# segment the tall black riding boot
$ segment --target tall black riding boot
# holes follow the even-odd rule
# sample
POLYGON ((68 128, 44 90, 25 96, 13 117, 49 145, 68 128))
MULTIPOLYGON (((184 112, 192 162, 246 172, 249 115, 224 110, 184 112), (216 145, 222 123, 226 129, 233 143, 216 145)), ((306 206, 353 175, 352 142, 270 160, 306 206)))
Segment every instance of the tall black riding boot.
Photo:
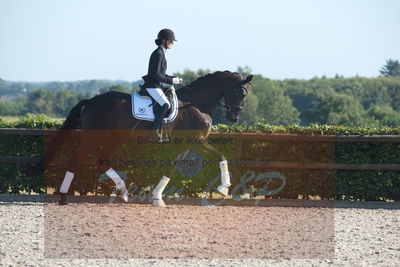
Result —
POLYGON ((163 120, 168 110, 168 104, 164 104, 158 111, 159 112, 154 112, 155 116, 155 118, 153 122, 151 131, 149 139, 150 141, 154 141, 161 142, 166 141, 168 140, 163 140, 162 137, 161 132, 163 120))

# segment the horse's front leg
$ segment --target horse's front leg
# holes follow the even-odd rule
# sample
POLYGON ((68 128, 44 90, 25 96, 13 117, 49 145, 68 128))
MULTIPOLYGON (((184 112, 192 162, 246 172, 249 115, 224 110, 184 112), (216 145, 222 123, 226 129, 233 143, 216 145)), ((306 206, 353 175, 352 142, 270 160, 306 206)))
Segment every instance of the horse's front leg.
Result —
POLYGON ((229 191, 229 187, 231 186, 229 169, 228 168, 228 162, 224 155, 219 151, 213 147, 213 146, 206 142, 205 142, 201 145, 200 150, 201 150, 206 154, 211 154, 215 156, 219 157, 219 165, 221 176, 221 183, 222 184, 217 187, 217 192, 221 193, 224 196, 228 196, 229 191))
POLYGON ((166 207, 165 203, 162 198, 162 194, 165 188, 171 179, 164 175, 161 179, 157 186, 154 189, 152 193, 152 205, 155 207, 166 207))
POLYGON ((221 173, 221 185, 217 187, 217 191, 221 193, 222 195, 227 196, 229 191, 229 187, 231 186, 229 170, 228 169, 228 163, 226 159, 224 160, 219 162, 219 165, 221 173))

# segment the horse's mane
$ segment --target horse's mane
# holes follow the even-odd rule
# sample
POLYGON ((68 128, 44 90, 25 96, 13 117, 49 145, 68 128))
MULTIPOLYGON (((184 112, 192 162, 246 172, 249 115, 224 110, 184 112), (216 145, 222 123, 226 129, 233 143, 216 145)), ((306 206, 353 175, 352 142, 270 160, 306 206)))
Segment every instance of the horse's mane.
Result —
POLYGON ((178 90, 177 91, 178 98, 183 101, 187 101, 189 102, 199 100, 195 98, 200 95, 193 94, 193 92, 201 90, 201 94, 205 94, 204 93, 204 89, 208 88, 210 89, 214 89, 216 84, 219 82, 216 78, 241 80, 242 78, 240 74, 235 72, 231 72, 226 70, 227 71, 218 71, 211 73, 209 73, 199 78, 187 85, 178 90))
POLYGON ((240 74, 236 72, 231 72, 227 70, 223 71, 218 71, 211 73, 206 74, 206 75, 199 78, 189 84, 188 87, 195 89, 196 88, 204 85, 204 82, 207 82, 211 80, 210 78, 218 76, 222 74, 223 75, 236 76, 237 74, 240 78, 240 74))

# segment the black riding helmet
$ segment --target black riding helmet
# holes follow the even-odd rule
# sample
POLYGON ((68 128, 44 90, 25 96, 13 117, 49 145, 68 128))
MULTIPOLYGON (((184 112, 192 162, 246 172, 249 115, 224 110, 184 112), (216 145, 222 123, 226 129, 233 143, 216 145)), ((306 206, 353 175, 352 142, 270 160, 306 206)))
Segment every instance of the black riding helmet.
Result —
POLYGON ((158 33, 157 40, 167 40, 178 41, 175 39, 175 35, 173 31, 169 29, 163 29, 158 33))

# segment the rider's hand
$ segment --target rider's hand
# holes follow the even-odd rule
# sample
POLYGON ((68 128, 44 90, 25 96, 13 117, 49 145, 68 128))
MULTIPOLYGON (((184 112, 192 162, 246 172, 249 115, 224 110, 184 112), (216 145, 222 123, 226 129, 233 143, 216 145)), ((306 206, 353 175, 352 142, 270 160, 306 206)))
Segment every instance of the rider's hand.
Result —
POLYGON ((173 79, 173 84, 182 84, 183 83, 183 79, 180 77, 176 77, 174 78, 173 79))

